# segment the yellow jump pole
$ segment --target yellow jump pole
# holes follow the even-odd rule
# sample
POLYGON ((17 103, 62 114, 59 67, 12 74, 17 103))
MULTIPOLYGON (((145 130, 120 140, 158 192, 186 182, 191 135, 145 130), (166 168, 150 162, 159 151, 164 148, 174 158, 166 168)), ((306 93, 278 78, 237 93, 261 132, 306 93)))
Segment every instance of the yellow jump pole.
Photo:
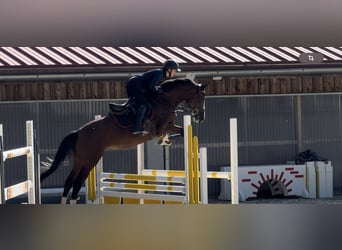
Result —
POLYGON ((187 140, 188 146, 187 153, 188 170, 189 172, 188 177, 189 195, 189 204, 193 204, 195 203, 194 190, 194 183, 193 178, 194 180, 193 163, 193 151, 192 130, 192 126, 190 125, 188 125, 187 130, 187 140))
POLYGON ((87 185, 88 189, 87 196, 88 201, 94 202, 96 199, 96 168, 94 167, 90 172, 88 178, 87 185))
POLYGON ((193 191, 195 205, 200 203, 199 182, 199 162, 198 143, 198 137, 194 135, 193 140, 192 148, 193 152, 193 191))

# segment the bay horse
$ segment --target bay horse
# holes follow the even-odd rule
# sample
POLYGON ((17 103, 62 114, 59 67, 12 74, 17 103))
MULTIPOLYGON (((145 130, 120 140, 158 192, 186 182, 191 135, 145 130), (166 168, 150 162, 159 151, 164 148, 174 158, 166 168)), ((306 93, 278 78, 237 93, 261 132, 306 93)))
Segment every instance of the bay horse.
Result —
POLYGON ((76 204, 77 197, 80 190, 91 170, 97 163, 106 149, 122 149, 132 147, 156 137, 160 137, 170 135, 183 134, 183 130, 182 126, 176 125, 176 112, 179 105, 185 105, 191 112, 193 121, 198 123, 204 120, 205 89, 207 85, 201 85, 189 79, 181 78, 164 81, 161 85, 161 94, 156 95, 150 105, 151 114, 145 123, 145 128, 150 132, 146 135, 132 135, 131 128, 134 122, 134 114, 131 126, 122 126, 118 120, 128 118, 128 114, 119 116, 109 114, 106 116, 88 123, 66 135, 59 145, 55 156, 47 171, 43 172, 40 177, 41 182, 54 172, 63 161, 68 154, 72 154, 72 169, 64 184, 64 189, 62 197, 61 204, 66 204, 67 199, 69 192, 72 189, 70 204, 76 204))

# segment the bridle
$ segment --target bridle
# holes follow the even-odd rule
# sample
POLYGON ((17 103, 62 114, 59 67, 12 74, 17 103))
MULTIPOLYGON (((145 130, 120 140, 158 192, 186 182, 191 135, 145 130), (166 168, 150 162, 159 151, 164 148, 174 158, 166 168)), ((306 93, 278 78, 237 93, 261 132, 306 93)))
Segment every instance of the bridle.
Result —
POLYGON ((205 109, 204 104, 204 102, 202 107, 200 107, 200 103, 202 102, 202 98, 204 98, 205 97, 201 95, 201 86, 199 85, 197 89, 197 95, 196 95, 193 107, 191 107, 187 101, 184 101, 180 103, 177 107, 177 112, 191 112, 191 115, 196 116, 200 114, 200 109, 204 110, 205 109))

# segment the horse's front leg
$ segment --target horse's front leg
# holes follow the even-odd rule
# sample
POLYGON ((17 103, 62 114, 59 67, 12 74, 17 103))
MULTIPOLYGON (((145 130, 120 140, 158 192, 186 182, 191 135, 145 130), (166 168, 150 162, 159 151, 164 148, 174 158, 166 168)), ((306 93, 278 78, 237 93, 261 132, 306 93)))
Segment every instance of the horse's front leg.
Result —
POLYGON ((160 145, 170 146, 172 144, 172 140, 170 140, 176 138, 174 137, 183 136, 184 134, 184 132, 183 127, 176 125, 173 124, 172 126, 168 127, 167 131, 166 131, 167 133, 161 136, 160 135, 160 139, 158 142, 159 146, 160 145))

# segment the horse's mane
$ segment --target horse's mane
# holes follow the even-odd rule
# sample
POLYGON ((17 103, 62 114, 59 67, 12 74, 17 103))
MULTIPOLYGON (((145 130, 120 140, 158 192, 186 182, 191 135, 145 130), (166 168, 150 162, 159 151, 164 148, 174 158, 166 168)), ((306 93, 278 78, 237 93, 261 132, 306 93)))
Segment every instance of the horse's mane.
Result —
POLYGON ((171 79, 164 81, 161 85, 163 91, 167 92, 174 89, 179 87, 180 86, 198 86, 200 85, 191 80, 187 78, 177 78, 175 79, 171 79))

